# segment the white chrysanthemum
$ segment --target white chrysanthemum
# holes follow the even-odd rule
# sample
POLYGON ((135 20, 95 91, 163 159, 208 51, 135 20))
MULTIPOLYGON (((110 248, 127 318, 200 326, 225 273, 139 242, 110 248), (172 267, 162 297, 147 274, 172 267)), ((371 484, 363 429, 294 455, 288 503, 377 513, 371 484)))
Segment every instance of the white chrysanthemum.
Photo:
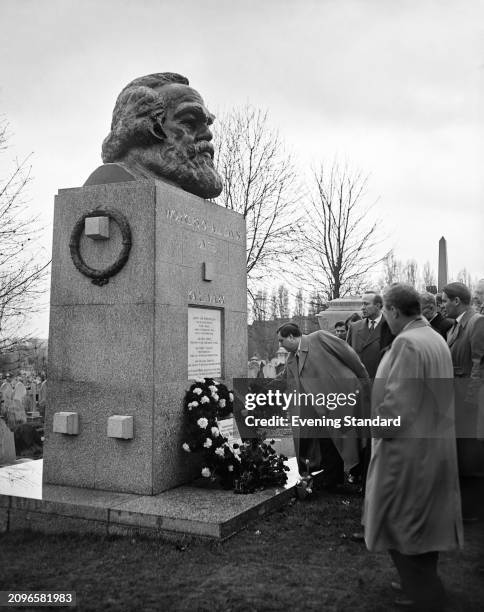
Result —
POLYGON ((209 403, 210 401, 210 399, 206 396, 202 396, 200 399, 200 403, 202 404, 209 403))
POLYGON ((214 427, 211 428, 212 435, 215 437, 218 437, 220 433, 219 428, 214 426, 214 427))
POLYGON ((188 404, 188 408, 191 409, 196 407, 200 404, 198 402, 194 400, 195 401, 193 401, 189 403, 188 404))
POLYGON ((224 399, 220 399, 219 404, 220 407, 223 408, 226 406, 226 400, 224 399))
POLYGON ((232 472, 234 470, 234 466, 231 464, 229 464, 227 468, 229 472, 232 472))
POLYGON ((206 448, 210 448, 212 445, 212 440, 210 438, 206 438, 206 439, 203 445, 206 448))
POLYGON ((208 387, 212 394, 216 393, 217 391, 217 387, 215 385, 211 385, 208 387))
POLYGON ((208 467, 204 467, 201 471, 201 474, 202 476, 207 478, 211 476, 211 472, 209 468, 208 467))
POLYGON ((188 444, 187 443, 183 443, 182 447, 184 451, 189 452, 191 452, 191 450, 188 444))
POLYGON ((212 397, 214 400, 214 401, 218 402, 219 400, 219 395, 215 393, 214 394, 213 392, 212 397))
POLYGON ((203 378, 196 378, 195 381, 197 383, 203 384, 205 383, 205 379, 203 378))
POLYGON ((204 429, 207 428, 208 424, 208 420, 204 417, 202 417, 197 420, 197 424, 200 428, 204 429))
POLYGON ((219 447, 215 450, 215 454, 216 454, 221 457, 223 457, 225 456, 225 452, 223 447, 219 447))
POLYGON ((197 387, 193 389, 193 393, 199 395, 201 395, 203 390, 198 387, 197 387))
POLYGON ((237 458, 240 454, 240 449, 238 448, 233 448, 232 451, 233 453, 237 458))
POLYGON ((233 402, 234 398, 233 393, 229 393, 229 398, 230 402, 233 402))

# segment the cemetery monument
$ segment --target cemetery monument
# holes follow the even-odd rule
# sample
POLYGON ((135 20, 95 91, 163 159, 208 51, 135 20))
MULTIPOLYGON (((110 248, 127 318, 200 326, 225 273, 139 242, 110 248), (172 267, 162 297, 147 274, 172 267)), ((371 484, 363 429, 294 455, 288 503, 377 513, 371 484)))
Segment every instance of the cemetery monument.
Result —
POLYGON ((158 73, 135 79, 121 91, 114 108, 111 129, 101 148, 104 164, 92 173, 83 187, 61 189, 55 200, 50 321, 48 403, 44 457, 44 483, 153 496, 190 480, 196 472, 194 463, 181 449, 183 430, 182 400, 189 381, 204 376, 214 377, 230 386, 233 378, 247 376, 246 281, 245 226, 242 216, 206 200, 220 194, 223 184, 214 166, 211 127, 214 117, 185 77, 172 73, 158 73))

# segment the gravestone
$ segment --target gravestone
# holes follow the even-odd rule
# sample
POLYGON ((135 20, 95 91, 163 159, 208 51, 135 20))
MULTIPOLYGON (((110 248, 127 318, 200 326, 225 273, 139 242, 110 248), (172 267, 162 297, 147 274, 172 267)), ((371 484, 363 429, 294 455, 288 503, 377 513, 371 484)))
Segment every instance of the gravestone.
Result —
POLYGON ((265 378, 275 378, 277 375, 276 370, 276 366, 271 361, 263 366, 263 373, 265 378))
POLYGON ((9 465, 15 463, 16 459, 16 452, 13 432, 10 430, 1 417, 0 420, 0 466, 9 465))
MULTIPOLYGON (((116 104, 111 131, 103 146, 104 165, 93 173, 84 187, 60 190, 55 201, 49 347, 49 372, 44 461, 44 483, 153 495, 188 481, 196 474, 194 459, 181 449, 183 438, 183 398, 190 381, 207 375, 230 385, 233 378, 247 376, 245 223, 241 215, 199 197, 215 197, 221 190, 220 178, 213 171, 210 124, 213 119, 200 97, 179 74, 163 73, 136 79, 122 91, 116 104), (135 115, 131 106, 149 91, 153 129, 134 138, 126 122, 135 115), (173 174, 170 155, 174 148, 184 155, 186 142, 190 140, 182 170, 173 174), (113 153, 114 140, 120 149, 113 153)), ((146 119, 135 129, 146 130, 146 119)))

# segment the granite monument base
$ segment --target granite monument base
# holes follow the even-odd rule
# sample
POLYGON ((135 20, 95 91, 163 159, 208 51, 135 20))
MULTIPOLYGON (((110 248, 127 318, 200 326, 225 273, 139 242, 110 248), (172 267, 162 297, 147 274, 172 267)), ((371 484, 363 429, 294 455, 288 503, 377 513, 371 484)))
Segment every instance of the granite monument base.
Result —
POLYGON ((245 495, 208 487, 206 481, 180 486, 153 496, 147 496, 44 484, 42 500, 0 495, 0 532, 30 529, 46 533, 93 533, 103 535, 141 535, 177 539, 187 536, 224 540, 246 527, 249 522, 286 504, 294 497, 296 483, 299 477, 296 458, 289 459, 288 482, 283 486, 245 495))
POLYGON ((44 483, 152 496, 190 480, 199 472, 198 460, 183 453, 183 398, 190 381, 203 375, 215 377, 230 386, 232 378, 246 375, 247 364, 245 223, 241 215, 160 181, 144 180, 60 190, 55 201, 49 346, 48 404, 44 453, 44 483))

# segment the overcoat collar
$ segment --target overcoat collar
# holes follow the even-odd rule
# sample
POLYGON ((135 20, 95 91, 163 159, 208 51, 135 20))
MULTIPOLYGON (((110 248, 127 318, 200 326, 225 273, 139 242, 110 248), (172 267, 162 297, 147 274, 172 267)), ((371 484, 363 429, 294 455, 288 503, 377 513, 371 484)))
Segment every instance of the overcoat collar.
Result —
POLYGON ((402 329, 400 333, 402 333, 408 330, 413 329, 425 327, 429 326, 429 325, 428 321, 421 316, 417 319, 415 319, 406 324, 404 328, 402 329))
POLYGON ((464 330, 472 316, 473 316, 474 312, 470 307, 469 309, 465 311, 462 317, 459 322, 456 330, 453 331, 456 332, 452 334, 452 327, 449 333, 451 334, 448 339, 448 343, 449 347, 452 346, 462 333, 461 330, 464 330))
POLYGON ((467 325, 469 321, 475 313, 474 312, 470 307, 464 314, 460 322, 460 327, 465 328, 467 325))

